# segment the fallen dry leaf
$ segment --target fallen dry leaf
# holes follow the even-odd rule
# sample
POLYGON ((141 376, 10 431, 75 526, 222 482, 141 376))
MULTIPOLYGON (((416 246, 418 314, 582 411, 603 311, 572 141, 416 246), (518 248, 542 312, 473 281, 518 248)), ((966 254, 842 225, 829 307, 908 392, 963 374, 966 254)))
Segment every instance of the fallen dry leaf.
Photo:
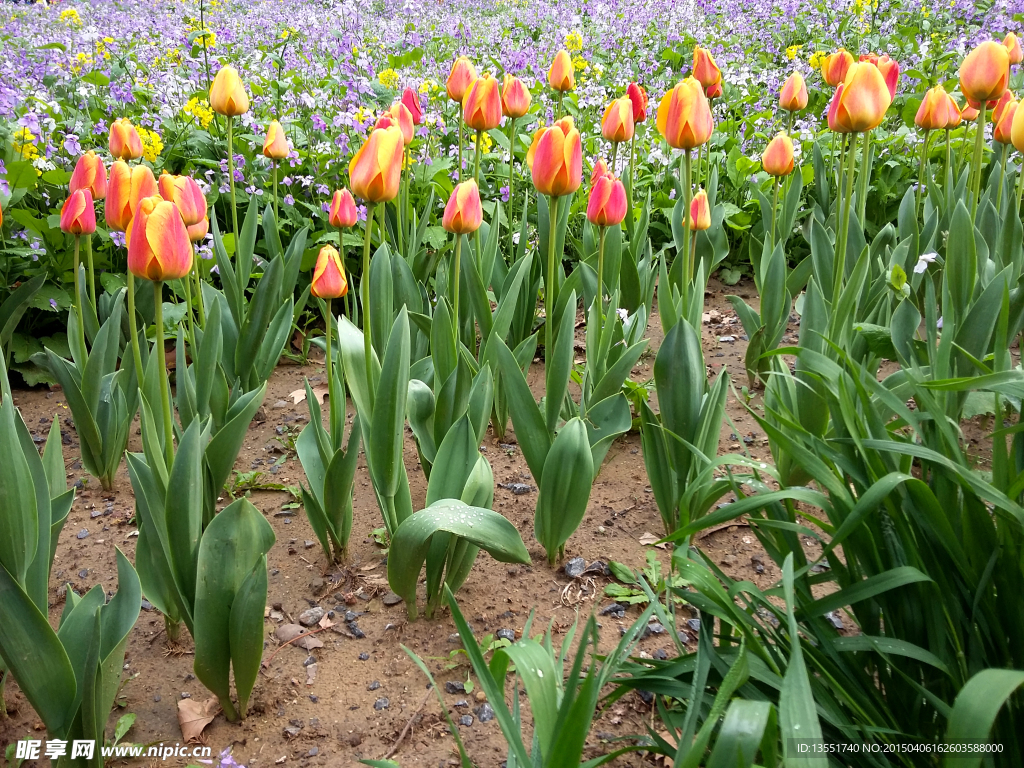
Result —
POLYGON ((645 532, 639 539, 639 543, 644 546, 654 546, 660 549, 666 549, 666 545, 663 543, 658 543, 662 537, 661 537, 649 532, 645 532))
MULTIPOLYGON (((317 397, 319 405, 323 405, 329 393, 329 389, 327 385, 318 385, 312 388, 313 394, 317 397)), ((304 387, 291 392, 289 396, 292 398, 294 405, 303 402, 306 398, 306 391, 304 387)))
POLYGON ((186 743, 199 743, 204 729, 215 717, 221 710, 217 697, 212 697, 201 702, 190 699, 183 699, 178 702, 178 718, 182 735, 186 743))
MULTIPOLYGON (((297 624, 283 624, 275 630, 275 635, 282 644, 287 643, 306 632, 308 630, 297 624)), ((313 635, 311 635, 298 639, 291 645, 308 650, 323 647, 324 643, 313 635)))
POLYGON ((318 626, 323 629, 326 629, 334 626, 334 622, 325 614, 318 623, 318 626))

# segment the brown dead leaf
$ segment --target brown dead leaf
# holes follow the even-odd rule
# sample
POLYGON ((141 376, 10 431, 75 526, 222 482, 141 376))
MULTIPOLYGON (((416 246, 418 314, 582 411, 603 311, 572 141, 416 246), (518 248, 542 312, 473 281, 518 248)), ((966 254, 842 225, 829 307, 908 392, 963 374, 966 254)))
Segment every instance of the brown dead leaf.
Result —
POLYGON ((182 735, 186 743, 202 743, 202 731, 210 723, 221 710, 217 697, 212 697, 201 702, 190 699, 183 699, 178 702, 178 718, 182 735))
POLYGON ((644 546, 654 546, 660 549, 666 549, 666 545, 663 543, 658 543, 662 537, 661 537, 649 532, 644 532, 639 539, 639 543, 644 546))
MULTIPOLYGON (((275 630, 275 637, 283 644, 293 640, 308 631, 298 624, 283 624, 275 630)), ((309 650, 323 647, 323 642, 313 635, 308 635, 297 640, 291 644, 297 647, 309 650)))
MULTIPOLYGON (((313 393, 317 398, 319 404, 323 405, 329 393, 329 389, 327 385, 318 385, 312 388, 313 393)), ((289 396, 292 398, 294 405, 303 402, 306 398, 306 391, 304 387, 291 392, 289 396)))
POLYGON ((318 626, 323 629, 326 629, 334 626, 334 622, 325 614, 318 623, 318 626))

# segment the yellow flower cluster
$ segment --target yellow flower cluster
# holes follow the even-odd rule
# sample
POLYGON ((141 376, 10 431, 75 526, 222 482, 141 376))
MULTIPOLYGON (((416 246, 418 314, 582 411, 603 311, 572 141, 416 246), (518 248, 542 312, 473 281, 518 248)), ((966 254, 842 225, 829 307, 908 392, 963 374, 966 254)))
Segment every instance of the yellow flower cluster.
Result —
POLYGON ((93 58, 91 54, 87 54, 83 52, 79 52, 74 58, 70 67, 70 71, 76 75, 80 74, 89 66, 93 63, 93 58))
POLYGON ((578 55, 573 57, 572 62, 575 70, 580 72, 585 71, 590 67, 589 63, 586 59, 578 55))
POLYGON ((567 50, 571 53, 577 53, 583 50, 583 39, 581 34, 577 31, 569 32, 565 37, 565 45, 567 50))
POLYGON ((293 27, 287 27, 281 32, 280 39, 285 40, 289 39, 291 36, 297 32, 297 29, 293 27))
POLYGON ((182 109, 184 114, 195 118, 198 125, 205 129, 209 127, 214 118, 214 114, 209 105, 208 101, 192 97, 182 109))
MULTIPOLYGON (((484 154, 489 153, 493 145, 493 140, 488 133, 482 133, 481 150, 484 154)), ((475 151, 476 139, 476 135, 471 136, 471 143, 475 151)))
POLYGON ((824 60, 828 54, 822 51, 817 51, 809 58, 809 65, 816 70, 820 68, 824 60))
POLYGON ((429 94, 438 92, 440 88, 439 84, 434 79, 427 79, 422 82, 418 90, 423 94, 429 94))
POLYGON ((136 127, 143 146, 143 157, 151 163, 155 162, 164 148, 160 135, 154 131, 141 127, 136 127))
POLYGON ((68 8, 61 11, 59 18, 61 22, 72 28, 82 28, 82 20, 76 8, 68 8))
POLYGON ((106 60, 110 60, 110 54, 107 48, 108 45, 114 42, 114 39, 110 37, 105 37, 95 42, 96 57, 106 60))
POLYGON ((786 48, 786 52, 787 58, 792 61, 796 58, 799 51, 801 47, 800 45, 792 45, 786 48))
POLYGON ((156 57, 153 62, 153 67, 158 69, 167 67, 168 68, 177 66, 182 63, 184 56, 180 49, 175 48, 168 49, 165 55, 156 57))
POLYGON ((205 33, 194 38, 193 44, 203 46, 208 49, 216 46, 216 36, 214 32, 207 27, 201 25, 197 19, 191 18, 188 22, 185 27, 186 32, 192 32, 201 31, 205 33))
POLYGON ((395 90, 399 84, 399 78, 397 73, 391 68, 387 68, 379 73, 378 78, 380 84, 389 89, 395 90))
POLYGON ((29 131, 27 127, 23 127, 14 133, 13 140, 13 150, 18 155, 20 160, 34 160, 39 157, 38 149, 34 143, 37 137, 29 131))

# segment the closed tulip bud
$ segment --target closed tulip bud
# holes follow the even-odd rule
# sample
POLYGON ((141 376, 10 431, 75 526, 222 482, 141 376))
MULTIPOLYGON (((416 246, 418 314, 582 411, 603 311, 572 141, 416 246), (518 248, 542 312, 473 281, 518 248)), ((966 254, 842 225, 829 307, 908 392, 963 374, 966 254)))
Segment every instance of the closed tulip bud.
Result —
POLYGON ((590 182, 592 187, 600 177, 610 173, 607 165, 604 159, 599 159, 594 165, 591 173, 590 182))
POLYGON ((691 231, 701 231, 709 229, 711 225, 711 213, 706 190, 700 189, 692 199, 690 207, 690 227, 691 231))
POLYGON ((400 101, 392 104, 388 113, 395 124, 400 128, 403 138, 403 143, 406 147, 413 141, 415 134, 415 125, 412 114, 406 106, 400 101))
POLYGON ((109 151, 114 158, 124 160, 131 160, 140 158, 143 154, 142 142, 136 129, 127 118, 118 118, 110 127, 108 143, 109 151))
POLYGON ((965 108, 961 110, 961 116, 964 121, 970 122, 975 121, 979 114, 979 109, 972 105, 968 104, 965 108))
POLYGON ((1015 101, 1015 96, 1012 90, 1006 89, 994 105, 989 104, 993 109, 991 117, 994 126, 1000 121, 1003 111, 1009 103, 1015 101))
POLYGON ((461 103, 472 82, 477 79, 477 74, 474 66, 466 56, 460 56, 453 64, 451 71, 446 84, 446 89, 449 99, 461 103))
POLYGON ((794 150, 791 138, 784 132, 780 132, 770 141, 762 156, 762 164, 765 172, 774 177, 787 176, 794 170, 794 150))
POLYGON ((627 210, 627 200, 623 183, 611 174, 606 174, 599 177, 591 188, 587 209, 587 219, 593 224, 600 227, 615 226, 621 223, 625 217, 627 210))
POLYGON ((268 158, 278 161, 287 158, 290 152, 287 139, 283 128, 277 120, 272 120, 268 126, 263 147, 263 155, 268 158))
POLYGON ((62 206, 60 217, 60 227, 63 232, 75 235, 92 235, 96 229, 96 222, 92 196, 88 188, 84 188, 71 193, 62 206))
POLYGON ((535 134, 532 144, 527 154, 527 163, 531 169, 533 182, 538 192, 554 197, 573 193, 580 187, 582 180, 582 148, 580 132, 575 128, 572 117, 566 116, 547 127, 539 129, 535 134))
POLYGON ((320 249, 315 266, 310 292, 315 297, 326 299, 332 299, 344 297, 348 291, 348 284, 343 264, 338 251, 332 245, 325 245, 320 249))
POLYGON ((712 99, 721 97, 723 93, 722 85, 720 82, 705 88, 705 95, 708 99, 712 99))
POLYGON ((187 227, 187 232, 189 240, 194 243, 202 241, 207 237, 209 230, 209 219, 207 217, 198 223, 187 227))
POLYGON ((345 189, 334 191, 329 213, 329 223, 333 226, 340 228, 345 228, 354 226, 358 218, 357 208, 352 193, 345 189))
POLYGON ((822 76, 829 87, 836 87, 845 80, 846 75, 849 68, 854 62, 853 55, 843 48, 823 58, 821 68, 822 76))
POLYGON ((634 125, 645 121, 647 116, 648 103, 648 95, 645 89, 637 83, 631 82, 627 88, 627 94, 632 104, 634 125))
MULTIPOLYGON (((717 65, 709 50, 696 45, 694 50, 693 61, 693 69, 692 76, 700 83, 703 88, 708 89, 721 83, 722 75, 721 71, 717 65)), ((721 95, 720 87, 717 95, 721 95)))
POLYGON ((1024 153, 1024 110, 1016 109, 1011 123, 1010 132, 1010 140, 1015 149, 1024 153))
POLYGON ((780 108, 792 112, 797 112, 805 109, 808 103, 808 93, 805 80, 799 72, 794 72, 788 78, 784 84, 780 94, 779 104, 780 108))
POLYGON ((607 140, 613 142, 626 142, 633 138, 634 133, 633 110, 632 102, 627 95, 614 100, 609 104, 604 113, 601 124, 603 137, 607 140))
POLYGON ((837 117, 838 107, 844 88, 843 83, 840 83, 835 92, 829 106, 827 113, 827 124, 830 130, 837 132, 842 132, 837 122, 837 117))
POLYGON ((709 104, 700 83, 695 78, 691 77, 681 81, 663 97, 658 109, 657 118, 657 128, 670 146, 676 149, 690 150, 704 144, 711 136, 713 129, 713 122, 709 104))
POLYGON ((502 114, 501 96, 497 80, 488 73, 474 80, 467 91, 463 100, 463 118, 466 125, 473 130, 487 131, 500 126, 502 114))
POLYGON ((105 205, 105 219, 109 228, 116 231, 127 231, 141 199, 159 194, 158 186, 151 169, 147 165, 128 166, 124 161, 118 160, 113 163, 111 168, 105 205))
POLYGON ((1009 63, 1013 65, 1021 63, 1024 58, 1024 52, 1021 45, 1020 40, 1013 32, 1009 32, 1005 37, 1002 43, 1007 50, 1009 58, 1009 63))
POLYGON ((891 102, 891 98, 888 87, 879 69, 870 63, 854 63, 849 68, 842 90, 837 92, 834 118, 837 130, 842 133, 861 132, 872 130, 880 125, 891 102))
POLYGON ((1018 101, 1012 101, 1006 105, 1002 111, 999 121, 995 123, 995 127, 993 131, 993 137, 995 141, 1004 144, 1010 144, 1012 141, 1012 127, 1016 112, 1018 111, 1018 101))
POLYGON ((927 91, 915 116, 915 125, 925 131, 946 129, 949 125, 951 115, 949 110, 950 102, 949 96, 940 84, 927 91))
POLYGON ((244 114, 249 111, 249 100, 236 68, 229 66, 224 66, 217 72, 210 90, 209 100, 211 109, 218 114, 232 117, 244 114))
POLYGON ((91 150, 79 157, 69 183, 69 192, 72 193, 80 189, 88 189, 92 196, 93 200, 101 200, 105 198, 107 189, 107 174, 102 159, 91 150))
POLYGON ((404 143, 402 131, 396 125, 385 129, 375 129, 370 135, 350 162, 349 169, 351 189, 356 196, 373 203, 392 201, 398 195, 404 152, 404 143))
POLYGON ((476 231, 482 224, 482 208, 478 185, 474 179, 470 179, 457 185, 454 189, 446 205, 442 218, 442 226, 446 231, 459 235, 468 234, 476 231))
POLYGON ((532 97, 529 90, 521 79, 505 73, 503 80, 502 89, 500 93, 502 112, 505 116, 516 119, 525 116, 528 112, 532 101, 532 97))
POLYGON ((188 227, 200 224, 207 216, 207 202, 201 189, 195 179, 189 176, 174 176, 163 172, 158 181, 158 188, 160 196, 176 205, 184 223, 188 227))
POLYGON ((900 73, 900 69, 898 63, 886 54, 879 56, 873 53, 861 55, 860 62, 870 63, 877 67, 882 75, 890 92, 890 99, 895 98, 895 94, 898 83, 900 73))
POLYGON ((969 52, 960 67, 960 88, 966 98, 977 103, 998 99, 1007 88, 1009 76, 1009 54, 1005 46, 994 41, 985 41, 969 52))
POLYGON ((561 92, 571 91, 575 89, 575 76, 574 67, 570 55, 565 49, 560 49, 556 55, 549 70, 548 78, 550 86, 555 90, 561 92))
POLYGON ((141 200, 136 214, 126 235, 126 242, 128 250, 128 268, 137 277, 153 281, 165 281, 181 278, 188 274, 192 266, 193 250, 186 227, 175 204, 155 195, 141 200))
POLYGON ((408 109, 412 117, 414 125, 421 125, 423 114, 419 96, 413 88, 406 87, 403 92, 401 99, 401 103, 408 109))
POLYGON ((946 128, 951 129, 958 127, 962 121, 962 113, 955 99, 947 93, 946 100, 947 123, 946 128))

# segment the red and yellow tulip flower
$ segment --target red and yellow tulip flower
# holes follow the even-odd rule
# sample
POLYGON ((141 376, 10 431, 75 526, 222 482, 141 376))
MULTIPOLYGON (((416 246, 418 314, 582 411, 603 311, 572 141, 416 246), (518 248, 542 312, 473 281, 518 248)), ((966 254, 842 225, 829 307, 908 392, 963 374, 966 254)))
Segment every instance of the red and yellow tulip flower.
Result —
POLYGON ((632 104, 634 125, 646 121, 648 106, 648 95, 645 89, 637 83, 631 81, 627 88, 627 95, 632 104))
POLYGON ((689 226, 692 232, 701 231, 709 229, 711 225, 711 213, 708 196, 705 190, 701 189, 692 197, 690 208, 689 226))
POLYGON ((119 118, 111 124, 108 141, 108 147, 111 154, 114 158, 122 160, 133 160, 142 157, 143 151, 141 140, 137 131, 127 118, 119 118))
POLYGON ((942 130, 954 127, 960 123, 960 111, 955 102, 940 84, 927 91, 915 116, 915 125, 925 131, 936 130, 942 130))
POLYGON ((284 130, 280 123, 276 120, 272 120, 268 126, 262 150, 264 156, 270 159, 278 161, 288 157, 290 150, 284 130))
POLYGON ((835 130, 841 133, 862 132, 872 130, 880 125, 891 103, 890 92, 881 72, 877 67, 869 62, 851 64, 841 88, 837 92, 829 111, 830 125, 835 124, 835 130))
POLYGON ((633 107, 632 102, 628 95, 614 100, 609 104, 604 113, 601 124, 603 137, 607 140, 616 143, 624 142, 631 140, 634 134, 633 107))
POLYGON ((345 271, 339 252, 332 245, 325 245, 320 249, 315 266, 310 291, 312 296, 325 299, 332 299, 344 297, 348 291, 348 284, 345 271))
POLYGON ((532 97, 529 90, 520 78, 507 74, 504 77, 500 96, 502 113, 507 117, 517 119, 525 116, 528 112, 532 101, 532 97))
POLYGON ((249 99, 236 69, 231 66, 224 66, 218 71, 210 88, 209 100, 211 109, 216 113, 230 117, 239 116, 249 111, 249 99))
POLYGON ((845 80, 846 75, 849 68, 854 62, 854 56, 843 48, 840 48, 834 53, 827 56, 822 60, 821 69, 822 75, 827 85, 831 87, 836 87, 845 80))
POLYGON ((875 65, 881 73, 890 93, 890 99, 895 98, 895 94, 898 83, 900 72, 899 64, 887 54, 880 55, 872 53, 861 55, 860 62, 866 62, 875 65))
POLYGON ((808 101, 808 93, 806 83, 802 75, 798 72, 794 72, 789 76, 780 92, 779 105, 781 109, 792 112, 797 112, 806 108, 808 101))
POLYGON ((467 57, 461 55, 454 62, 446 83, 446 91, 450 99, 461 104, 470 85, 477 77, 476 69, 467 57))
POLYGON ((705 143, 711 136, 713 129, 713 121, 709 104, 699 81, 694 76, 683 80, 664 96, 659 106, 657 117, 657 128, 670 146, 676 149, 691 150, 705 143))
POLYGON ((334 191, 329 213, 329 223, 333 226, 340 228, 345 228, 354 226, 358 218, 357 208, 352 193, 345 189, 334 191))
POLYGON ((423 114, 419 96, 413 88, 408 87, 404 89, 401 99, 401 102, 409 111, 412 117, 414 125, 421 125, 423 114))
POLYGON ((62 206, 60 216, 60 228, 63 232, 74 235, 92 235, 96 229, 96 221, 92 195, 88 188, 83 188, 71 193, 62 206))
POLYGON ((399 190, 404 150, 404 141, 401 129, 395 126, 384 129, 375 129, 349 163, 350 184, 353 194, 371 203, 387 202, 396 198, 399 190))
POLYGON ((574 90, 576 85, 575 80, 575 72, 573 63, 569 53, 564 49, 560 49, 556 55, 549 70, 548 77, 549 84, 554 90, 562 93, 574 90))
POLYGON ((502 105, 499 85, 496 79, 488 74, 484 74, 473 82, 468 89, 463 100, 463 120, 468 127, 477 131, 487 131, 500 126, 502 115, 502 105))
POLYGON ((127 231, 141 199, 159 194, 158 186, 151 169, 145 165, 130 167, 123 161, 119 160, 114 162, 111 168, 105 205, 105 219, 109 228, 116 231, 127 231))
POLYGON ((588 202, 586 215, 589 222, 599 227, 616 226, 624 220, 627 210, 627 199, 624 186, 621 180, 609 173, 600 176, 593 182, 588 202))
POLYGON ((101 200, 105 198, 107 189, 107 172, 102 160, 95 152, 91 150, 79 157, 69 183, 69 192, 74 192, 81 189, 88 189, 92 196, 93 200, 101 200))
POLYGON ((128 251, 128 268, 135 276, 156 282, 182 278, 188 274, 192 267, 193 249, 184 223, 176 205, 158 196, 152 196, 141 200, 136 214, 126 235, 128 251))
MULTIPOLYGON (((701 85, 705 90, 712 89, 716 86, 720 86, 722 78, 722 74, 709 50, 696 45, 693 56, 693 70, 692 75, 701 85)), ((721 88, 719 87, 718 92, 711 97, 721 95, 721 88)))
POLYGON ((1022 48, 1020 40, 1015 33, 1009 32, 1005 37, 1002 43, 1008 52, 1009 58, 1009 63, 1013 65, 1021 63, 1024 58, 1024 51, 1022 48))
POLYGON ((792 140, 785 132, 779 132, 768 144, 762 156, 762 165, 766 173, 774 177, 788 176, 794 170, 794 149, 792 140))
POLYGON ((442 218, 442 225, 445 230, 457 235, 469 234, 477 231, 482 223, 482 205, 477 183, 474 179, 470 179, 457 185, 453 190, 444 210, 442 218))
POLYGON ((539 193, 555 197, 573 193, 580 187, 582 179, 582 146, 580 133, 574 124, 572 117, 566 116, 547 127, 539 129, 535 134, 527 156, 527 163, 531 169, 533 182, 539 193))
POLYGON ((969 101, 979 104, 1000 98, 1007 89, 1009 74, 1010 57, 1007 48, 1003 45, 994 41, 985 41, 969 52, 961 65, 959 74, 961 91, 969 101))
POLYGON ((190 227, 201 224, 207 217, 207 201, 198 183, 190 176, 181 175, 177 177, 164 172, 158 182, 159 193, 165 200, 175 203, 186 227, 190 227))

